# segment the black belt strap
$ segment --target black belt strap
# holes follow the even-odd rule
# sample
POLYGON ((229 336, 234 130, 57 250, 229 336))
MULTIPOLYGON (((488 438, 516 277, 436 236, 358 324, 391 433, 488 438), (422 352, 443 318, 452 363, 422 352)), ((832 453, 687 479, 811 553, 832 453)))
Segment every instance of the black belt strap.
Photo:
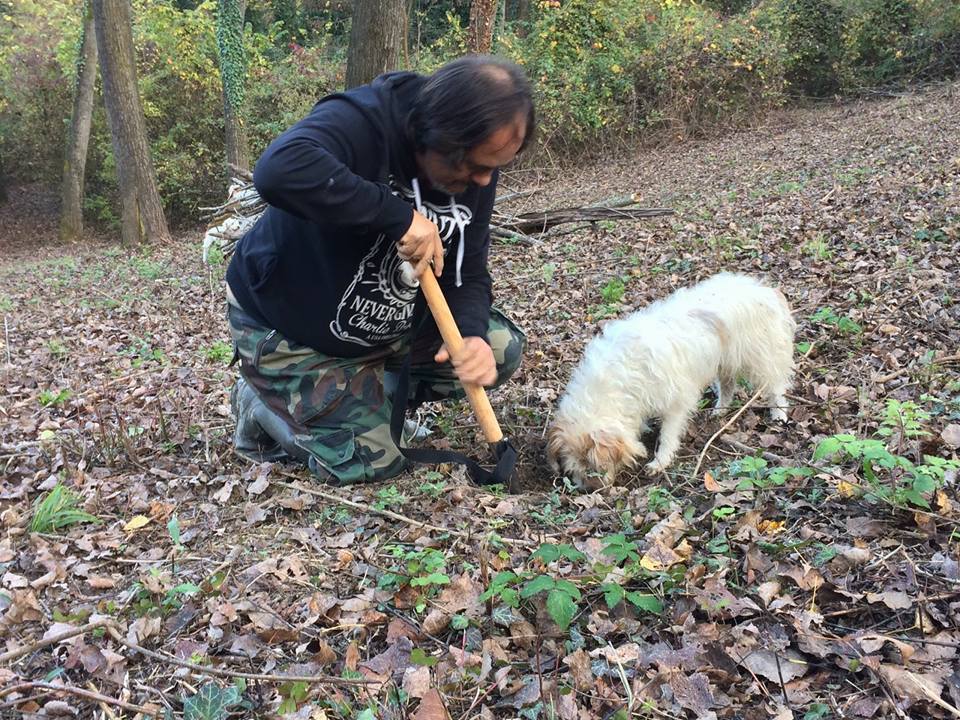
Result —
POLYGON ((394 394, 390 425, 391 437, 405 458, 417 463, 434 464, 449 462, 464 465, 475 483, 479 485, 504 484, 509 487, 510 481, 517 458, 516 450, 505 440, 501 440, 492 449, 498 461, 491 472, 472 459, 463 454, 448 450, 401 447, 401 435, 406 412, 407 399, 409 395, 409 381, 412 354, 408 353, 402 365, 394 394))

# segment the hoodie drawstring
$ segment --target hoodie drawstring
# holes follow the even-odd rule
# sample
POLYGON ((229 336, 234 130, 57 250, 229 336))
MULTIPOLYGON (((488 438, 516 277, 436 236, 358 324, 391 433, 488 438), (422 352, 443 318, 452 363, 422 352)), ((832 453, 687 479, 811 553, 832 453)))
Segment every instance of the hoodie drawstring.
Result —
MULTIPOLYGON (((455 281, 456 287, 462 286, 461 270, 465 252, 465 229, 469 222, 460 212, 456 204, 455 197, 451 194, 449 209, 452 217, 459 231, 459 240, 456 257, 456 277, 455 281)), ((414 177, 412 180, 412 186, 414 194, 415 206, 418 212, 426 216, 422 203, 420 189, 418 179, 414 177)))

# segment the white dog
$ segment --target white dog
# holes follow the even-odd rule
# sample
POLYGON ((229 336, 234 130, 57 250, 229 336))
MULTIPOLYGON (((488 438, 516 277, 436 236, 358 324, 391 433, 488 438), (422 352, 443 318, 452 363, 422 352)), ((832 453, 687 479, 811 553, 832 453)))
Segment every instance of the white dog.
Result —
POLYGON ((742 274, 722 273, 689 288, 683 288, 628 317, 608 323, 600 334, 590 342, 561 399, 548 436, 548 457, 553 467, 581 484, 596 485, 591 479, 601 473, 604 485, 612 483, 621 468, 634 466, 649 454, 640 439, 652 418, 661 418, 659 445, 654 457, 645 467, 650 471, 661 471, 671 463, 704 389, 716 381, 717 412, 729 406, 740 375, 764 390, 764 399, 774 420, 787 420, 785 395, 793 375, 793 342, 795 326, 786 300, 780 292, 742 274))

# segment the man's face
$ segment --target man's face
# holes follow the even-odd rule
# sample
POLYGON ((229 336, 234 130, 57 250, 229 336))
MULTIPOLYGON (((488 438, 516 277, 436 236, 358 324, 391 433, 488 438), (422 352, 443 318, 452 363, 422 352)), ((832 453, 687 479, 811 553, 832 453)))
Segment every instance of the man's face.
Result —
POLYGON ((469 151, 460 163, 452 164, 440 154, 431 150, 417 155, 417 161, 420 168, 433 188, 451 194, 457 194, 465 191, 471 183, 483 187, 490 183, 495 170, 511 162, 516 156, 524 140, 526 124, 524 115, 518 115, 513 122, 498 129, 479 145, 469 151))

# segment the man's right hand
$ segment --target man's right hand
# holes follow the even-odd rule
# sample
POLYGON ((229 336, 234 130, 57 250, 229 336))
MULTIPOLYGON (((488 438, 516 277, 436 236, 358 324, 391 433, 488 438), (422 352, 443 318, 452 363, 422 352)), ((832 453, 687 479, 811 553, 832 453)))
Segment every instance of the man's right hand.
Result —
POLYGON ((415 263, 414 269, 418 278, 432 263, 435 276, 439 277, 443 271, 444 251, 437 226, 418 211, 414 209, 412 223, 407 231, 397 243, 398 254, 401 259, 415 263))

